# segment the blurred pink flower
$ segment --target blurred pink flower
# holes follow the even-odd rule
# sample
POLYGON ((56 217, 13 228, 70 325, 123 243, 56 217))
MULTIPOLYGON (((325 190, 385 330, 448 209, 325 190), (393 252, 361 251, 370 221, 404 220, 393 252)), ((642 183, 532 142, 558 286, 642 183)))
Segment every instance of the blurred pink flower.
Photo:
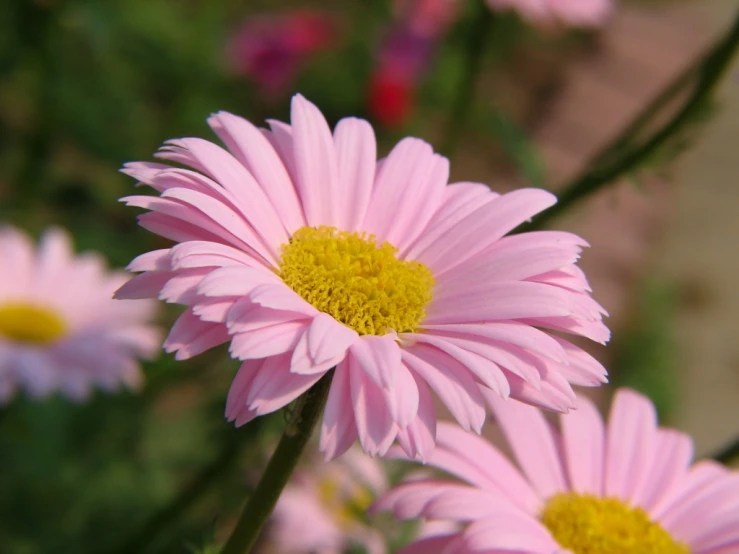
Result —
POLYGON ((37 251, 25 235, 10 227, 0 227, 0 325, 0 402, 5 402, 20 388, 33 397, 44 397, 57 390, 76 401, 86 399, 94 386, 111 392, 123 385, 132 388, 138 387, 141 381, 140 368, 135 358, 153 356, 162 344, 159 331, 148 324, 156 306, 152 301, 114 301, 111 296, 129 277, 121 272, 106 272, 103 259, 93 253, 74 257, 68 236, 58 229, 45 232, 37 251))
POLYGON ((415 106, 416 89, 423 73, 429 65, 435 44, 430 37, 414 34, 406 28, 399 27, 392 31, 386 39, 381 49, 377 66, 370 80, 368 106, 371 114, 378 123, 389 128, 398 127, 405 123, 415 106))
POLYGON ((415 108, 416 100, 416 91, 420 81, 431 64, 437 44, 456 17, 459 7, 459 0, 404 0, 395 2, 396 22, 384 38, 379 51, 377 65, 371 77, 368 92, 368 109, 373 118, 382 125, 389 128, 400 127, 406 122, 415 108))
POLYGON ((486 0, 491 9, 498 11, 510 10, 518 12, 521 17, 534 24, 545 27, 570 26, 575 27, 599 27, 606 23, 614 9, 614 0, 486 0))
POLYGON ((693 446, 689 436, 674 430, 658 427, 654 407, 648 399, 626 388, 616 393, 607 427, 594 405, 583 397, 578 410, 560 418, 561 433, 554 429, 539 410, 520 404, 507 403, 491 394, 487 396, 518 463, 520 472, 491 443, 448 424, 438 426, 438 445, 428 463, 462 479, 468 484, 443 480, 425 480, 406 483, 389 492, 377 502, 375 509, 392 509, 397 517, 452 521, 463 525, 462 530, 417 541, 402 550, 402 554, 495 552, 512 551, 528 554, 599 552, 679 554, 727 554, 739 551, 739 475, 710 460, 691 465, 693 446))
POLYGON ((480 183, 448 184, 449 162, 422 140, 406 137, 378 162, 373 128, 364 120, 343 118, 332 133, 320 110, 298 94, 292 99, 291 126, 271 120, 269 131, 222 111, 208 121, 229 150, 199 138, 169 140, 157 157, 192 169, 147 162, 127 163, 125 171, 162 195, 125 197, 126 204, 151 210, 139 217, 140 225, 180 244, 138 256, 128 269, 143 272, 117 291, 118 298, 157 298, 190 306, 174 325, 164 346, 181 360, 220 344, 230 342, 230 354, 244 362, 235 378, 226 405, 227 418, 239 425, 289 404, 336 367, 322 423, 320 446, 329 459, 343 453, 358 437, 366 453, 384 454, 396 438, 411 456, 426 459, 434 447, 436 419, 431 386, 464 428, 480 431, 487 415, 481 389, 564 412, 576 405, 570 383, 594 387, 605 382, 605 368, 575 345, 545 330, 552 329, 606 342, 610 333, 602 322, 602 309, 590 296, 586 278, 575 264, 585 241, 566 232, 532 232, 505 237, 506 233, 557 201, 550 192, 527 188, 499 196, 480 183))
POLYGON ((337 35, 336 23, 333 18, 320 12, 304 10, 297 10, 283 14, 255 17, 245 22, 235 33, 227 44, 227 59, 233 72, 251 77, 266 96, 285 93, 295 78, 302 63, 313 54, 328 48, 335 42, 337 35))
POLYGON ((277 552, 284 554, 342 554, 352 545, 363 545, 368 554, 384 554, 387 550, 383 536, 366 524, 365 512, 377 496, 387 489, 386 477, 379 463, 356 448, 352 448, 341 458, 326 464, 314 464, 309 468, 297 470, 281 495, 272 517, 270 532, 271 541, 277 546, 277 552))
POLYGON ((414 35, 430 37, 438 39, 458 17, 462 4, 462 0, 395 0, 394 6, 396 14, 396 19, 406 22, 405 25, 414 35))

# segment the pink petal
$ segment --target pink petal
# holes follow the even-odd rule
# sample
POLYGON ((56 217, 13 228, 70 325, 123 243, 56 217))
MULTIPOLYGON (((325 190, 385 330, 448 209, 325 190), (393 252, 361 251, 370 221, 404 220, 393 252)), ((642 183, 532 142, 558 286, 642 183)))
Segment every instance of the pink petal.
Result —
POLYGON ((351 356, 348 361, 351 396, 358 435, 363 448, 370 455, 384 455, 394 440, 398 429, 388 410, 380 390, 362 369, 358 368, 355 360, 351 356))
POLYGON ((171 188, 164 192, 161 197, 174 199, 203 213, 206 217, 215 222, 247 245, 274 266, 278 266, 279 254, 279 246, 287 241, 287 236, 284 237, 284 242, 277 242, 283 238, 281 235, 276 236, 264 235, 259 228, 255 228, 224 203, 208 195, 195 191, 182 188, 171 188))
POLYGON ((574 307, 570 293, 558 288, 529 282, 508 282, 504 283, 485 283, 480 285, 479 289, 469 289, 445 296, 443 289, 436 294, 428 307, 424 324, 434 325, 456 323, 466 323, 482 321, 515 319, 536 317, 571 316, 574 307))
POLYGON ((562 550, 545 528, 535 517, 512 511, 508 513, 497 513, 490 518, 476 521, 467 528, 463 535, 463 541, 469 552, 510 552, 543 553, 547 554, 560 552, 562 550))
POLYGON ((300 337, 304 332, 307 324, 303 321, 289 321, 277 325, 233 335, 229 351, 232 356, 241 360, 261 358, 278 355, 294 349, 300 337))
POLYGON ((340 187, 350 185, 339 182, 336 152, 331 132, 325 119, 317 107, 300 95, 294 95, 291 105, 291 117, 296 174, 297 178, 295 183, 305 212, 307 224, 311 226, 326 225, 337 226, 339 218, 339 213, 342 207, 339 203, 341 196, 340 187))
POLYGON ((235 422, 237 427, 241 426, 255 418, 257 414, 255 410, 251 410, 246 404, 246 398, 249 392, 252 382, 264 360, 251 360, 243 363, 233 381, 229 390, 226 406, 225 416, 229 422, 235 422))
POLYGON ((596 407, 590 400, 580 397, 578 401, 578 409, 572 411, 565 417, 560 418, 561 425, 565 459, 571 487, 574 492, 603 496, 603 482, 605 443, 605 431, 603 421, 596 407))
MULTIPOLYGON (((421 343, 425 343, 435 347, 444 352, 462 364, 486 386, 503 397, 507 397, 510 392, 510 386, 503 372, 494 360, 480 352, 480 348, 465 348, 470 345, 471 341, 456 340, 452 338, 440 336, 428 333, 420 334, 406 334, 403 338, 421 343)), ((539 376, 536 374, 537 381, 539 376)))
POLYGON ((444 190, 439 208, 430 221, 424 231, 408 249, 405 253, 401 252, 403 259, 417 260, 420 254, 437 243, 438 240, 463 220, 470 214, 499 196, 490 190, 488 186, 480 183, 459 182, 448 185, 444 190))
POLYGON ((146 271, 167 271, 172 269, 170 262, 170 257, 171 249, 161 249, 148 252, 133 259, 126 268, 127 271, 135 272, 146 271))
POLYGON ((649 476, 649 469, 653 460, 657 428, 656 412, 653 405, 646 397, 627 389, 619 389, 615 394, 609 416, 607 436, 604 494, 631 500, 649 476))
POLYGON ((376 142, 374 132, 371 125, 364 120, 353 118, 346 118, 339 121, 334 132, 334 139, 338 166, 339 192, 339 201, 341 208, 338 215, 338 228, 353 231, 361 229, 369 203, 375 177, 376 151, 376 142))
MULTIPOLYGON (((308 320, 310 317, 298 312, 272 309, 253 303, 250 297, 242 297, 233 302, 227 314, 225 322, 230 332, 233 334, 255 330, 290 321, 301 320, 308 320)), ((306 326, 310 322, 306 321, 306 326)))
POLYGON ((245 296, 260 285, 270 283, 278 283, 279 279, 275 275, 263 270, 241 266, 232 266, 211 270, 201 282, 198 288, 198 293, 208 297, 231 296, 245 296))
POLYGON ((566 491, 568 487, 552 430, 540 411, 521 403, 503 400, 492 395, 486 395, 493 413, 514 453, 518 463, 532 485, 543 499, 560 492, 566 491))
POLYGON ((439 207, 449 175, 449 163, 447 159, 433 153, 431 146, 422 140, 413 138, 405 138, 398 143, 389 154, 377 172, 373 191, 363 227, 366 231, 375 235, 380 243, 387 241, 396 246, 401 253, 414 242, 439 207))
POLYGON ((397 437, 399 443, 408 456, 412 459, 427 463, 435 447, 436 431, 436 413, 433 399, 425 383, 412 372, 410 372, 416 384, 418 393, 418 405, 416 418, 407 426, 399 430, 397 437))
POLYGON ((326 455, 326 462, 342 454, 357 440, 358 436, 354 416, 350 386, 349 369, 347 361, 343 361, 335 370, 322 422, 319 448, 326 455))
POLYGON ((255 126, 243 118, 222 111, 209 118, 209 123, 239 162, 254 176, 278 213, 287 231, 291 233, 304 226, 305 222, 298 197, 289 175, 279 156, 270 143, 255 126))
POLYGON ((379 387, 390 388, 394 385, 397 375, 401 370, 401 352, 393 334, 381 336, 366 335, 361 337, 351 346, 351 354, 357 364, 379 387))
POLYGON ((170 272, 148 272, 133 277, 119 288, 114 294, 114 299, 133 300, 138 299, 157 298, 162 289, 174 274, 170 272))
POLYGON ((309 324, 295 346, 292 356, 291 371, 295 373, 309 375, 324 372, 328 369, 337 365, 344 360, 352 343, 357 340, 358 336, 354 331, 344 326, 327 314, 320 313, 309 324), (336 341, 325 339, 336 336, 336 341))
POLYGON ((288 237, 281 225, 279 217, 274 207, 264 192, 246 168, 227 152, 212 142, 197 138, 185 138, 169 143, 185 148, 202 166, 203 172, 220 184, 233 196, 235 204, 246 219, 260 235, 264 237, 271 247, 286 243, 288 237))
POLYGON ((418 413, 419 403, 419 394, 415 379, 412 374, 404 364, 400 363, 395 369, 395 375, 393 384, 387 388, 382 388, 382 393, 385 398, 390 414, 400 429, 404 429, 415 420, 418 413))
POLYGON ((461 324, 447 324, 433 325, 424 323, 421 329, 434 331, 463 338, 482 337, 504 344, 509 343, 513 345, 542 355, 559 362, 568 362, 568 356, 559 341, 550 335, 531 326, 514 321, 488 323, 481 325, 475 323, 461 324))
POLYGON ((290 353, 274 356, 266 359, 254 378, 246 401, 250 409, 254 410, 260 416, 276 410, 288 404, 306 391, 324 375, 318 374, 308 376, 295 374, 290 371, 290 353))
POLYGON ((261 263, 242 251, 227 245, 205 241, 189 241, 174 246, 170 251, 170 257, 173 268, 182 269, 201 267, 245 266, 260 269, 265 268, 261 263))
POLYGON ((464 429, 469 430, 474 430, 479 433, 485 420, 486 413, 483 398, 477 385, 466 368, 439 350, 429 346, 421 344, 402 350, 402 359, 408 367, 425 381, 436 393, 464 429))
POLYGON ((648 479, 637 495, 633 499, 634 503, 644 507, 648 512, 654 508, 661 499, 672 491, 686 476, 692 460, 694 451, 692 438, 688 435, 671 429, 658 429, 656 440, 655 450, 658 454, 654 457, 653 464, 650 470, 648 479))
POLYGON ((423 252, 419 253, 417 259, 432 269, 435 275, 440 275, 475 256, 496 242, 504 235, 532 216, 555 203, 557 199, 550 193, 537 189, 519 189, 496 198, 492 201, 482 205, 442 236, 438 241, 423 252))
POLYGON ((189 358, 227 341, 229 337, 224 325, 217 323, 203 322, 193 313, 192 309, 188 309, 177 319, 164 343, 165 352, 177 352, 175 360, 183 360, 189 358))
POLYGON ((479 487, 502 495, 506 502, 511 503, 532 514, 537 513, 541 506, 541 501, 529 483, 505 456, 487 440, 462 430, 455 426, 445 422, 439 424, 437 434, 437 448, 429 464, 449 472, 479 487))

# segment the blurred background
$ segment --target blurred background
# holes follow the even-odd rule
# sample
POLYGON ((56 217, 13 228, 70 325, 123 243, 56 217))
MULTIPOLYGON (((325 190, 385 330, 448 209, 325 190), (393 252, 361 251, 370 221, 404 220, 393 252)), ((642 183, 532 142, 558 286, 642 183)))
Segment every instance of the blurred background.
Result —
MULTIPOLYGON (((453 180, 483 181, 499 192, 526 185, 565 191, 665 90, 677 83, 733 22, 737 0, 622 0, 603 24, 573 31, 564 25, 541 25, 509 12, 491 15, 478 0, 318 2, 207 0, 6 0, 0 4, 0 223, 10 223, 35 236, 51 225, 68 228, 79 250, 100 250, 116 268, 141 253, 167 244, 136 226, 135 213, 116 201, 133 192, 134 182, 117 171, 125 161, 147 160, 165 139, 186 136, 212 137, 204 121, 211 112, 228 109, 257 123, 267 118, 288 120, 289 96, 299 91, 319 106, 331 123, 349 114, 373 121, 383 154, 401 135, 421 136, 452 158, 453 180), (479 33, 481 17, 486 19, 487 34, 479 33)), ((236 432, 222 417, 226 392, 237 365, 221 348, 182 363, 165 354, 145 367, 147 384, 142 393, 98 394, 84 406, 56 398, 36 402, 20 396, 0 409, 0 554, 198 553, 231 522, 243 500, 244 488, 259 474, 266 450, 283 427, 283 414, 259 419, 236 432)), ((582 260, 597 299, 609 310, 613 339, 609 346, 593 350, 611 371, 612 383, 641 389, 656 401, 663 421, 693 434, 698 454, 709 454, 739 435, 738 247, 739 239, 739 66, 733 64, 714 99, 675 141, 547 225, 575 231, 592 243, 582 260)), ((180 310, 167 305, 160 318, 168 326, 180 310)), ((594 392, 606 405, 609 389, 594 392)))

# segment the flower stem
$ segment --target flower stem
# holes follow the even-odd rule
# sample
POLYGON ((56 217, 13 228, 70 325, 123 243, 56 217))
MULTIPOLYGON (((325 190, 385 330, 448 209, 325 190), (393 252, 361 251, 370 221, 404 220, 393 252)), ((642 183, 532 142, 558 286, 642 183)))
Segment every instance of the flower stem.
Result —
POLYGON ((539 215, 534 222, 520 227, 519 230, 531 230, 541 228, 552 219, 565 212, 574 204, 587 197, 624 175, 636 169, 692 122, 705 106, 730 64, 739 46, 739 12, 734 23, 698 61, 681 75, 627 127, 626 131, 597 156, 586 171, 567 186, 559 195, 559 202, 539 215), (687 77, 697 73, 697 78, 692 91, 671 119, 638 144, 630 148, 626 145, 633 143, 635 136, 657 113, 664 106, 666 98, 672 97, 692 80, 687 77))
POLYGON ((251 551, 271 513, 284 487, 287 483, 322 413, 327 399, 333 372, 327 374, 307 392, 299 398, 290 422, 269 462, 261 479, 245 506, 237 523, 221 554, 244 554, 251 551))
POLYGON ((482 0, 476 0, 476 10, 473 16, 472 25, 468 35, 465 47, 465 57, 462 75, 456 90, 448 122, 443 145, 440 151, 450 159, 454 155, 465 129, 473 103, 478 78, 482 65, 486 43, 491 31, 495 17, 492 12, 482 0))

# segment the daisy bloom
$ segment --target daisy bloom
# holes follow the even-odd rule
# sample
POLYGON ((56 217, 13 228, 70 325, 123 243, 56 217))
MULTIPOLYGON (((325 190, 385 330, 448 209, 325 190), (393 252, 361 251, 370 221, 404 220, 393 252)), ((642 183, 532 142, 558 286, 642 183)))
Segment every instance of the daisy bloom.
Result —
POLYGON ((585 241, 564 231, 504 235, 556 201, 552 193, 530 188, 500 195, 477 183, 447 184, 450 163, 421 139, 405 138, 378 162, 373 128, 365 121, 353 118, 341 119, 333 133, 319 110, 299 94, 292 101, 291 126, 274 120, 265 131, 238 117, 221 111, 208 121, 227 149, 197 137, 168 141, 157 157, 190 169, 155 163, 130 163, 124 171, 158 191, 161 195, 125 197, 127 204, 151 210, 139 217, 140 225, 180 244, 136 257, 129 269, 142 272, 116 293, 121 298, 158 298, 187 305, 164 344, 182 360, 228 340, 232 356, 244 361, 230 389, 225 414, 238 425, 289 404, 335 367, 322 423, 320 445, 328 459, 341 454, 358 438, 365 451, 373 455, 385 453, 396 437, 411 456, 426 459, 434 444, 436 418, 430 389, 434 390, 465 429, 480 430, 487 416, 482 389, 565 412, 576 403, 570 384, 599 385, 605 380, 603 367, 573 344, 544 330, 553 329, 605 341, 609 333, 601 320, 602 308, 589 296, 586 278, 574 264, 585 241))
POLYGON ((598 27, 604 25, 611 15, 614 7, 614 0, 486 0, 489 7, 495 11, 515 11, 524 19, 535 25, 543 27, 557 27, 561 26, 582 27, 598 27))
POLYGON ((75 257, 68 236, 62 230, 49 230, 44 235, 37 250, 26 235, 11 227, 0 227, 0 265, 4 269, 0 275, 0 402, 6 402, 20 388, 33 397, 44 397, 57 390, 73 400, 84 400, 94 387, 110 391, 123 387, 136 388, 141 384, 141 372, 136 358, 153 356, 161 346, 161 336, 157 329, 148 325, 155 309, 154 301, 115 302, 111 296, 130 276, 121 272, 107 272, 102 257, 94 254, 85 254, 75 257))
POLYGON ((386 477, 379 462, 374 458, 368 457, 359 448, 352 448, 341 458, 326 464, 314 464, 296 472, 282 493, 273 513, 269 535, 279 554, 341 554, 354 545, 363 546, 367 554, 385 554, 387 549, 383 535, 367 525, 365 513, 378 494, 385 492, 387 485, 386 477))
POLYGON ((739 552, 739 475, 712 461, 703 461, 691 466, 693 447, 690 437, 678 431, 658 427, 654 406, 646 397, 623 388, 616 393, 607 426, 591 401, 580 399, 580 409, 560 418, 560 431, 553 428, 538 409, 488 396, 495 414, 519 465, 517 469, 490 442, 445 423, 438 427, 438 447, 431 456, 430 464, 462 479, 466 484, 444 480, 426 480, 404 484, 385 495, 377 504, 377 509, 392 509, 397 517, 452 521, 464 525, 461 531, 420 540, 402 549, 403 554, 437 553, 604 554, 729 554, 739 552))

